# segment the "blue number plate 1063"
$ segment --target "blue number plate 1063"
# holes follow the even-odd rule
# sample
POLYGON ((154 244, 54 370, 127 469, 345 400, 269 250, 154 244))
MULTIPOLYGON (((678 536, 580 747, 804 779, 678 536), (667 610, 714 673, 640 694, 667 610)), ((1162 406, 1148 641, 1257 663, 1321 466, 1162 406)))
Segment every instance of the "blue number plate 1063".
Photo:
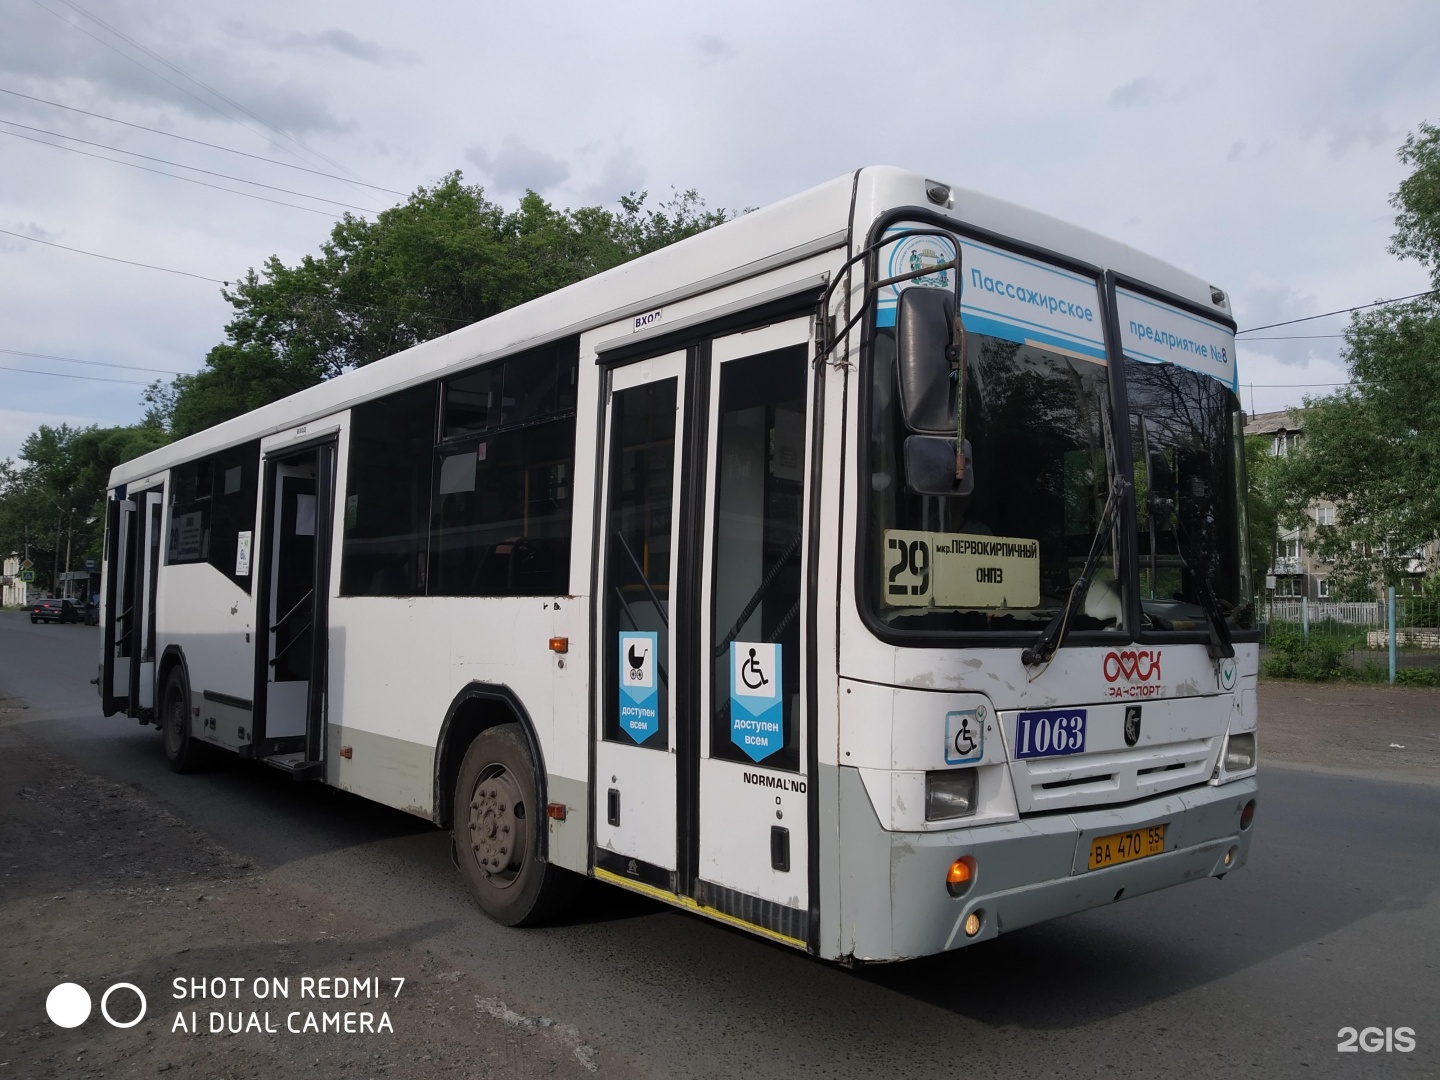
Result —
POLYGON ((1071 709, 1023 712, 1017 715, 1015 734, 1015 758, 1022 759, 1068 755, 1082 753, 1085 747, 1087 711, 1084 707, 1071 709))

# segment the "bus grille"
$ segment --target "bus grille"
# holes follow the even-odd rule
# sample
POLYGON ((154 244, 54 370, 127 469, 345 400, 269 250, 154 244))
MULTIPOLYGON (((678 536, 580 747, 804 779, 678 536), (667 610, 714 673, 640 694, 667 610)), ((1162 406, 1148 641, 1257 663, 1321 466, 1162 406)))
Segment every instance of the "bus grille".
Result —
POLYGON ((1013 761, 1011 765, 1019 813, 1046 812, 1102 804, 1127 802, 1207 781, 1215 765, 1221 738, 1205 738, 1147 747, 1085 755, 1013 761))

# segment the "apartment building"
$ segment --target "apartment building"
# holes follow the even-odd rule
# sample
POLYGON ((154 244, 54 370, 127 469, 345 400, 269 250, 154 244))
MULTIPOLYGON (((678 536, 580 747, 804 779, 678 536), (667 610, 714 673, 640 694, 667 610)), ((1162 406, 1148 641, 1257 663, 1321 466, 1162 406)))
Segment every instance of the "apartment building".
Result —
MULTIPOLYGON (((1316 527, 1337 525, 1337 507, 1329 500, 1314 500, 1306 509, 1307 522, 1303 527, 1280 531, 1274 548, 1270 553, 1266 581, 1267 592, 1276 599, 1308 598, 1313 601, 1332 599, 1329 578, 1331 563, 1320 557, 1314 546, 1316 527)), ((1245 436, 1263 436, 1269 438, 1272 455, 1286 456, 1297 448, 1303 438, 1305 409, 1256 413, 1246 418, 1245 436)), ((1432 543, 1408 560, 1402 591, 1418 591, 1429 561, 1440 555, 1437 545, 1432 543)), ((1265 553, 1251 552, 1252 560, 1265 559, 1265 553)))

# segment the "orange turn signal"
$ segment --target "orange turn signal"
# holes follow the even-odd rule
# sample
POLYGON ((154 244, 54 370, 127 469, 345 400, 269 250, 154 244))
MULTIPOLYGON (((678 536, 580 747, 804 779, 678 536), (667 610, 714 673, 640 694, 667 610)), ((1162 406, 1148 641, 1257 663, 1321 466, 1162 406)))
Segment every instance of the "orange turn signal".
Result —
POLYGON ((568 637, 559 636, 561 637, 551 637, 549 640, 549 649, 558 654, 563 654, 568 652, 568 637))
POLYGON ((967 855, 955 860, 948 869, 946 880, 946 889, 952 897, 959 897, 965 894, 972 885, 976 872, 976 864, 973 857, 967 855))

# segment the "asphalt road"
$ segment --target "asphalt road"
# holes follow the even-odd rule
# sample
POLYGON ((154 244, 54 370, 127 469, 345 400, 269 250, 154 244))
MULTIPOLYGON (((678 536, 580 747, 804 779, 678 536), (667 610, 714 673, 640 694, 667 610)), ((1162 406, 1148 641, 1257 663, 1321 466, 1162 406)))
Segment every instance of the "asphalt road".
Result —
POLYGON ((1217 1076, 1440 1075, 1440 785, 1289 767, 1265 767, 1250 866, 1220 881, 1206 880, 1025 930, 947 957, 848 971, 685 914, 597 886, 586 910, 561 927, 521 931, 498 928, 474 910, 448 860, 447 837, 414 818, 250 764, 187 777, 168 772, 155 728, 101 715, 92 685, 99 634, 91 627, 39 625, 0 613, 0 691, 27 701, 24 729, 90 773, 129 784, 268 872, 318 891, 337 909, 382 927, 410 951, 450 956, 476 994, 494 993, 519 1012, 575 1025, 608 1074, 654 1077, 1217 1076), (1412 1027, 1414 1051, 1337 1053, 1338 1031, 1346 1027, 1412 1027))

